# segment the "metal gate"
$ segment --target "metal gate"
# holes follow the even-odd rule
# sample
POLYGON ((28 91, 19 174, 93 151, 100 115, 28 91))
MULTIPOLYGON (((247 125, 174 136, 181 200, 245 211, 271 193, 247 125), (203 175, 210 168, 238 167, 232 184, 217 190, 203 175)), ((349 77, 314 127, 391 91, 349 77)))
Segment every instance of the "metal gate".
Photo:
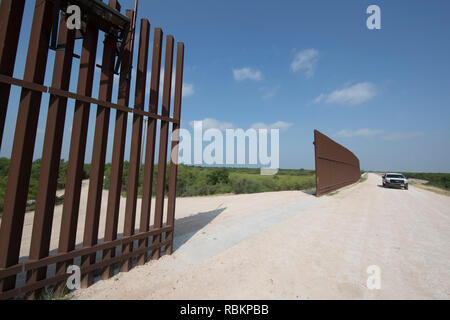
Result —
MULTIPOLYGON (((122 272, 130 270, 134 257, 140 266, 147 261, 149 251, 151 259, 158 259, 163 249, 166 254, 172 254, 174 225, 177 170, 176 159, 170 159, 167 218, 164 225, 163 218, 170 122, 174 131, 179 128, 182 96, 184 43, 177 43, 174 106, 171 116, 171 93, 174 47, 174 38, 169 34, 166 39, 162 112, 158 114, 158 106, 163 36, 161 28, 154 29, 149 108, 145 110, 147 71, 151 27, 147 19, 141 19, 136 77, 132 79, 131 67, 133 56, 136 10, 127 10, 122 17, 118 0, 109 0, 108 13, 129 23, 121 43, 117 33, 103 29, 93 18, 83 19, 82 50, 78 57, 73 50, 80 32, 66 27, 67 15, 59 15, 58 1, 36 0, 25 68, 24 79, 12 78, 13 74, 24 9, 25 0, 1 0, 0 9, 0 144, 2 138, 11 85, 21 87, 21 96, 16 125, 0 233, 0 299, 7 299, 24 294, 29 298, 37 298, 44 287, 55 284, 57 292, 61 292, 69 275, 65 272, 75 258, 81 258, 82 287, 92 284, 94 272, 101 274, 102 280, 112 277, 114 265, 119 264, 122 272), (19 263, 20 249, 41 100, 44 94, 50 95, 29 256, 27 261, 19 263), (50 255, 49 250, 67 103, 70 98, 75 101, 65 193, 57 254, 50 255), (88 197, 82 247, 76 250, 76 237, 82 177, 88 134, 89 115, 91 104, 97 105, 88 197), (110 113, 115 108, 113 150, 109 192, 107 202, 105 235, 102 243, 98 243, 99 224, 110 113), (118 238, 118 221, 127 128, 127 118, 130 113, 133 117, 127 193, 123 236, 118 238), (51 87, 43 84, 51 38, 54 38, 55 12, 58 12, 56 23, 59 27, 51 87), (157 127, 160 127, 159 153, 153 228, 150 219, 157 127), (135 233, 135 226, 141 157, 145 158, 142 202, 139 226, 139 232, 135 233), (77 92, 69 92, 72 64, 74 58, 80 58, 77 92), (101 68, 98 99, 91 97, 95 67, 101 68), (117 103, 111 103, 116 65, 120 62, 117 103), (102 65, 96 66, 98 37, 104 33, 102 65), (129 106, 131 80, 136 82, 134 106, 129 106), (26 283, 19 288, 16 284, 16 275, 26 272, 26 283), (48 277, 47 267, 56 263, 56 272, 48 277), (147 129, 145 138, 142 134, 145 118, 147 129), (141 155, 141 146, 145 144, 145 155, 141 155), (122 247, 121 254, 116 254, 117 247, 122 247), (100 261, 95 257, 98 253, 101 257, 100 261)), ((174 140, 171 145, 172 150, 177 150, 178 144, 174 140)))
POLYGON ((319 197, 338 189, 356 182, 360 179, 360 163, 358 158, 350 151, 315 129, 314 134, 315 155, 316 177, 316 195, 319 197))

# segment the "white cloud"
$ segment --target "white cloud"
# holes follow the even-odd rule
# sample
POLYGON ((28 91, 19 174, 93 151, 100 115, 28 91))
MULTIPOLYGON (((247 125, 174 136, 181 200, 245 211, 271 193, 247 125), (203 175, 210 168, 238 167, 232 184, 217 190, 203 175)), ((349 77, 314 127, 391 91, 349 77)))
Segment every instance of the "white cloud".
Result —
POLYGON ((235 80, 237 81, 250 80, 257 81, 261 81, 262 79, 262 75, 261 71, 247 67, 239 69, 233 69, 233 75, 235 80))
POLYGON ((400 132, 388 134, 382 137, 383 140, 391 141, 398 140, 403 140, 410 139, 423 136, 425 135, 424 132, 418 131, 414 132, 400 132))
POLYGON ((319 95, 314 101, 314 104, 317 104, 324 100, 326 98, 325 94, 323 94, 319 95))
POLYGON ((353 85, 340 90, 336 90, 329 94, 322 94, 315 99, 314 102, 315 104, 323 102, 328 103, 334 103, 356 105, 366 102, 373 98, 376 94, 376 86, 369 82, 364 82, 353 85))
POLYGON ((280 88, 280 86, 276 86, 272 87, 262 87, 259 89, 262 93, 262 99, 267 100, 265 99, 269 99, 275 96, 277 92, 280 88))
MULTIPOLYGON (((234 127, 232 123, 220 121, 212 118, 206 118, 203 120, 198 120, 203 122, 203 130, 213 129, 217 129, 222 130, 231 129, 234 127)), ((191 127, 194 127, 194 121, 192 121, 189 123, 191 127)))
POLYGON ((195 93, 194 86, 193 84, 189 83, 183 83, 182 95, 183 97, 187 97, 191 96, 195 93))
POLYGON ((253 124, 252 127, 254 129, 268 129, 266 130, 274 129, 278 129, 284 131, 289 129, 293 124, 282 121, 279 121, 272 124, 268 125, 262 122, 253 124))
POLYGON ((363 128, 363 129, 352 130, 346 129, 340 131, 335 134, 334 136, 343 138, 360 137, 365 137, 377 135, 382 133, 384 131, 376 129, 363 128))
POLYGON ((307 77, 310 78, 314 75, 316 65, 319 59, 319 52, 315 49, 307 49, 299 52, 295 55, 294 59, 291 64, 291 71, 293 72, 304 71, 307 77))
POLYGON ((334 134, 335 137, 345 138, 362 137, 378 136, 382 139, 388 141, 404 140, 424 136, 424 132, 420 131, 408 132, 394 132, 388 133, 380 129, 376 129, 362 128, 363 129, 352 130, 348 129, 344 129, 334 134))

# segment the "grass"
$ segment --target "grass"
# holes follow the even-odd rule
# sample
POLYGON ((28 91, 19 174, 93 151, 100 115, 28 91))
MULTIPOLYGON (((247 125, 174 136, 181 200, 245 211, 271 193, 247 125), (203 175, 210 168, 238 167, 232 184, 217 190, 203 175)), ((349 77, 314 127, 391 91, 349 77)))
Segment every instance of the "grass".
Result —
POLYGON ((54 290, 55 292, 55 287, 54 285, 50 285, 50 286, 45 287, 41 295, 41 300, 57 300, 61 301, 66 300, 70 300, 69 294, 71 293, 65 286, 63 292, 58 295, 55 295, 54 290))
POLYGON ((315 176, 311 174, 309 175, 290 175, 280 174, 272 176, 263 176, 256 174, 232 173, 229 178, 232 191, 237 194, 248 193, 270 192, 273 191, 300 190, 305 190, 313 188, 315 185, 315 176))
POLYGON ((449 196, 450 196, 450 191, 449 191, 439 188, 427 185, 418 184, 414 184, 415 187, 422 189, 442 195, 449 196))
POLYGON ((359 183, 361 183, 365 182, 368 178, 368 174, 366 173, 362 175, 359 181, 359 183))
POLYGON ((429 182, 424 185, 427 186, 431 186, 439 188, 448 191, 450 191, 450 174, 448 173, 415 173, 405 172, 401 174, 405 175, 408 178, 424 180, 428 181, 429 182))
POLYGON ((280 170, 278 174, 273 176, 262 176, 259 169, 237 168, 225 168, 195 167, 179 165, 177 188, 177 196, 183 197, 190 196, 201 196, 223 194, 244 194, 265 192, 293 190, 302 190, 311 188, 315 186, 315 178, 314 171, 306 170, 280 170))

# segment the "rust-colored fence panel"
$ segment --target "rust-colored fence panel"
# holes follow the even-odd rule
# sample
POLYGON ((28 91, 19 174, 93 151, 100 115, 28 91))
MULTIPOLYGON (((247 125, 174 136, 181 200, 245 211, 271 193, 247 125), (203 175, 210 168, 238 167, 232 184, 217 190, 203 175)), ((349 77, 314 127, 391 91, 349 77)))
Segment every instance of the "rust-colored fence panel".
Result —
POLYGON ((360 164, 359 159, 350 151, 315 129, 314 134, 315 157, 316 175, 316 195, 319 197, 356 182, 360 179, 360 164))
MULTIPOLYGON (((4 209, 0 234, 0 268, 4 268, 18 263, 21 239, 26 208, 27 197, 31 171, 32 161, 41 103, 42 92, 22 87, 15 133, 4 203, 4 209)), ((24 81, 42 85, 44 80, 48 51, 48 40, 50 35, 53 6, 50 1, 38 0, 36 2, 25 68, 24 81)), ((0 280, 0 292, 12 289, 15 284, 15 276, 0 280)))
MULTIPOLYGON (((23 15, 25 0, 2 0, 0 4, 0 74, 12 76, 15 62, 19 38, 23 15)), ((0 148, 3 140, 3 132, 5 123, 7 106, 9 101, 10 90, 11 84, 0 83, 0 148)))
MULTIPOLYGON (((164 75, 164 87, 163 91, 162 112, 163 116, 169 116, 170 110, 172 74, 173 64, 174 40, 172 36, 167 36, 166 43, 166 51, 164 75)), ((162 227, 166 178, 165 174, 158 174, 157 179, 157 184, 155 206, 155 211, 154 226, 158 228, 162 227)), ((158 173, 166 173, 166 167, 168 144, 169 122, 165 121, 161 121, 160 141, 158 173)), ((158 247, 152 254, 152 259, 159 259, 160 255, 160 248, 158 247)), ((159 244, 161 240, 160 234, 153 239, 153 243, 159 244)))
MULTIPOLYGON (((66 114, 67 98, 59 97, 51 95, 48 111, 45 138, 45 143, 43 147, 43 155, 41 164, 38 191, 36 202, 30 253, 30 259, 37 260, 48 256, 51 237, 51 231, 53 219, 53 209, 55 205, 58 175, 63 137, 64 126, 64 122, 66 114)), ((69 89, 75 32, 64 27, 65 17, 61 17, 61 26, 59 36, 59 43, 65 46, 67 50, 61 50, 56 53, 52 85, 56 88, 63 90, 69 89)), ((46 267, 28 273, 27 278, 27 283, 32 284, 37 281, 44 279, 47 271, 46 267)), ((40 292, 36 292, 28 297, 35 298, 40 292)))
MULTIPOLYGON (((150 217, 153 189, 154 164, 155 154, 155 146, 157 125, 157 121, 154 119, 148 119, 147 128, 146 147, 146 151, 144 169, 143 194, 142 203, 142 207, 140 223, 140 232, 144 232, 148 231, 148 226, 150 222, 150 217)), ((161 67, 162 40, 163 34, 162 29, 158 28, 155 31, 153 48, 152 67, 150 90, 150 97, 149 108, 151 112, 155 112, 158 108, 161 67)), ((138 265, 143 265, 147 258, 147 255, 145 254, 138 257, 138 265)), ((146 239, 139 242, 139 248, 147 246, 146 239)), ((175 114, 173 115, 175 119, 180 120, 175 114)))
MULTIPOLYGON (((136 207, 138 192, 138 186, 140 171, 140 156, 142 139, 143 117, 139 115, 134 115, 133 117, 130 162, 128 176, 128 191, 126 201, 125 217, 124 236, 129 236, 133 235, 135 227, 136 207)), ((149 33, 150 25, 148 21, 144 19, 141 23, 138 63, 135 98, 135 109, 143 110, 145 102, 145 94, 147 70, 147 66, 149 42, 149 33)), ((127 272, 131 267, 131 259, 128 259, 122 263, 121 270, 127 272)), ((123 253, 126 254, 133 250, 133 244, 127 244, 123 246, 123 253)))
POLYGON ((178 141, 169 141, 169 123, 176 130, 180 125, 184 55, 184 43, 178 43, 173 118, 170 114, 174 38, 169 34, 166 39, 165 70, 162 110, 158 114, 163 33, 160 28, 155 28, 152 57, 150 102, 146 108, 146 88, 151 30, 149 21, 141 18, 138 48, 138 59, 135 76, 132 70, 133 53, 137 10, 126 10, 126 15, 120 14, 121 7, 117 0, 109 0, 109 8, 100 1, 94 1, 106 12, 101 18, 108 19, 112 14, 111 24, 99 23, 91 17, 97 13, 83 15, 83 33, 66 29, 66 15, 54 16, 55 12, 63 11, 68 1, 36 0, 32 28, 29 40, 24 79, 12 78, 24 7, 24 1, 3 0, 1 4, 0 43, 0 142, 10 94, 10 86, 19 86, 22 90, 15 130, 10 168, 0 229, 0 299, 8 299, 22 295, 29 299, 39 299, 43 288, 53 285, 57 294, 63 292, 68 277, 67 268, 76 261, 80 261, 82 287, 92 285, 94 273, 98 273, 105 279, 111 277, 119 265, 122 272, 130 271, 134 258, 138 264, 144 264, 151 256, 158 259, 161 253, 172 254, 173 241, 177 171, 176 157, 178 141), (38 120, 42 97, 50 94, 47 110, 46 126, 29 253, 29 257, 21 257, 20 253, 38 120), (75 101, 65 192, 60 225, 56 225, 59 231, 57 252, 50 253, 58 177, 67 105, 69 100, 75 101), (77 229, 80 212, 82 177, 87 144, 91 139, 93 148, 82 243, 77 243, 77 229), (113 155, 111 164, 108 199, 102 202, 109 122, 114 121, 113 155), (130 114, 133 118, 127 195, 123 194, 122 185, 127 129, 127 119, 130 114), (44 84, 48 52, 54 45, 50 45, 50 38, 57 40, 51 87, 44 84), (167 152, 175 154, 170 160, 167 220, 163 222, 167 152), (157 184, 153 187, 153 177, 158 119, 161 123, 157 184), (144 171, 143 195, 138 232, 136 224, 139 176, 144 171), (95 130, 93 136, 88 135, 90 108, 96 108, 95 130), (98 98, 92 97, 96 67, 101 70, 98 98), (118 235, 120 206, 120 201, 125 201, 123 235, 118 235), (153 227, 150 225, 152 192, 155 187, 157 193, 153 227), (115 71, 119 71, 117 103, 112 103, 115 71), (71 73, 76 73, 77 93, 69 92, 71 73), (129 107, 131 82, 135 82, 135 106, 129 107), (79 57, 74 50, 78 35, 82 35, 82 48, 79 57), (99 239, 100 220, 104 212, 104 239, 99 239), (80 58, 79 70, 71 70, 74 58, 80 58), (147 125, 147 136, 143 137, 142 132, 145 121, 147 125), (97 55, 101 55, 102 66, 96 65, 97 55), (141 144, 146 144, 145 154, 141 154, 141 144), (18 275, 25 275, 25 281, 17 281, 18 275), (116 111, 115 119, 111 120, 111 109, 116 111), (98 39, 103 36, 104 40, 99 48, 98 39), (59 30, 56 38, 54 22, 59 30), (119 24, 123 33, 117 32, 119 24))

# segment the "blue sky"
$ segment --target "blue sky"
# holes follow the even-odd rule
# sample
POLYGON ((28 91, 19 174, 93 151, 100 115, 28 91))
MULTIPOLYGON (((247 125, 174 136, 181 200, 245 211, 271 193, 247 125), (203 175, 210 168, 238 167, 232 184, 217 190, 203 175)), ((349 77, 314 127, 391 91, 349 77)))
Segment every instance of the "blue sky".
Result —
MULTIPOLYGON (((314 168, 313 130, 318 129, 350 149, 360 158, 362 168, 368 170, 450 172, 450 36, 450 1, 254 1, 155 0, 141 1, 138 18, 149 18, 152 27, 161 26, 166 34, 173 34, 176 40, 185 42, 185 90, 182 109, 183 126, 189 129, 192 120, 214 119, 216 124, 246 129, 261 123, 281 127, 280 162, 282 168, 314 168), (368 30, 366 26, 366 9, 371 3, 381 7, 381 30, 368 30)), ((31 22, 34 1, 27 1, 15 76, 21 78, 23 74, 27 37, 31 22)), ((1 156, 10 156, 19 90, 14 88, 10 103, 1 156)), ((42 102, 35 156, 40 158, 48 99, 45 95, 42 102)), ((67 113, 63 152, 63 157, 67 158, 73 111, 72 102, 67 113)), ((45 84, 50 84, 53 53, 50 52, 45 84)), ((89 130, 90 141, 94 132, 95 110, 93 105, 89 130)), ((134 0, 121 0, 122 8, 134 7, 134 0)), ((86 160, 90 162, 92 141, 88 145, 86 160)), ((76 92, 76 78, 72 77, 71 90, 76 92)), ((94 80, 98 87, 99 71, 94 80)), ((79 68, 75 62, 73 73, 79 68)), ((96 59, 101 62, 101 51, 96 59)), ((110 127, 110 140, 114 132, 110 127)))

